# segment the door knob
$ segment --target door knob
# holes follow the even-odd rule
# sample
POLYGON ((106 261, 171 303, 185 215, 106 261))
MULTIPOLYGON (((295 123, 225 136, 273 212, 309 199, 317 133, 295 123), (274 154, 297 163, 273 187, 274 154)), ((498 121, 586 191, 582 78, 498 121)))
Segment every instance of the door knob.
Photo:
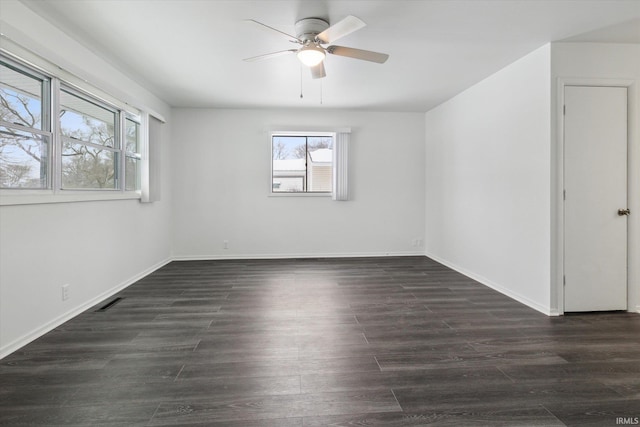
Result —
POLYGON ((621 216, 629 216, 630 214, 630 209, 619 209, 618 211, 618 215, 621 216))

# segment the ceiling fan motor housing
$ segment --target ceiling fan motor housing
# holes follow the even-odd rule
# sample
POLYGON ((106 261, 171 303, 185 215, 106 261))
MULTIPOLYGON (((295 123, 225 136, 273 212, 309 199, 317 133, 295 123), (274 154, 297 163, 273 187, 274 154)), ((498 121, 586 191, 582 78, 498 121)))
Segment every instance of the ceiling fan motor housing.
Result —
POLYGON ((314 41, 316 36, 328 28, 329 28, 329 23, 323 19, 317 18, 306 18, 300 20, 295 23, 296 37, 306 43, 314 41))

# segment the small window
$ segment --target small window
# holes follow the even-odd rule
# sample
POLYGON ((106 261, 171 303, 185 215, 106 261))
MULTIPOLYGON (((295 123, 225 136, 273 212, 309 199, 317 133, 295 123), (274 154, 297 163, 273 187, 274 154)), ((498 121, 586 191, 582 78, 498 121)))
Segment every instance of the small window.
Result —
POLYGON ((49 109, 49 98, 48 94, 49 80, 9 62, 0 61, 0 188, 19 189, 44 189, 49 187, 49 173, 51 136, 48 113, 49 109))
POLYGON ((272 193, 332 193, 332 178, 334 137, 330 134, 297 134, 280 133, 272 135, 272 162, 271 189, 272 193))
POLYGON ((73 93, 65 89, 60 91, 60 128, 62 144, 62 188, 69 189, 118 189, 118 163, 120 152, 117 135, 118 112, 105 107, 79 94, 73 93))

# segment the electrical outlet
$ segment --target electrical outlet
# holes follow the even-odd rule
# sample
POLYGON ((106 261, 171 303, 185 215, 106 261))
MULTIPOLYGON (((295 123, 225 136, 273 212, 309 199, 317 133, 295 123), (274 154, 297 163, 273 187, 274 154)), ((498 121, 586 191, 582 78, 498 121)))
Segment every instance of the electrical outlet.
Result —
POLYGON ((65 301, 69 298, 69 284, 66 284, 62 285, 62 300, 65 301))
POLYGON ((229 240, 224 240, 223 243, 223 249, 226 249, 224 250, 228 249, 229 242, 227 241, 229 240))

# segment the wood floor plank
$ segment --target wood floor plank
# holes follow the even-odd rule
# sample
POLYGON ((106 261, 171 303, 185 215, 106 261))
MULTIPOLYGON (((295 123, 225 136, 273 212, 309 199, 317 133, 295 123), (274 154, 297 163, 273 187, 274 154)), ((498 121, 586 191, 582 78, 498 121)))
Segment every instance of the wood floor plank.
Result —
POLYGON ((157 404, 146 405, 138 404, 124 404, 118 402, 115 404, 63 407, 44 406, 3 408, 0 412, 0 425, 14 426, 19 425, 64 426, 88 426, 98 425, 125 426, 144 425, 153 415, 157 409, 157 404))
POLYGON ((368 372, 308 374, 301 375, 301 393, 354 391, 359 390, 379 390, 392 389, 396 391, 400 389, 421 387, 431 389, 441 389, 446 390, 472 380, 475 385, 495 386, 508 385, 512 384, 512 380, 495 368, 490 368, 469 369, 461 368, 425 370, 421 371, 387 372, 368 372))
POLYGON ((355 412, 367 412, 371 413, 397 411, 402 410, 390 390, 384 391, 369 391, 334 393, 304 394, 281 396, 269 396, 250 398, 229 398, 217 400, 198 400, 173 402, 169 404, 161 404, 153 418, 151 425, 161 425, 166 422, 173 423, 177 421, 186 423, 206 421, 227 421, 250 420, 280 418, 347 414, 355 412))
POLYGON ((427 410, 453 410, 462 408, 471 409, 480 409, 487 407, 510 409, 515 409, 529 405, 540 405, 553 404, 559 401, 570 403, 587 403, 594 400, 606 399, 616 402, 622 398, 615 391, 603 385, 587 381, 574 381, 572 382, 559 382, 528 384, 519 383, 493 386, 468 382, 462 387, 454 386, 449 389, 432 389, 425 387, 409 389, 398 389, 394 392, 403 410, 411 412, 427 410))
POLYGON ((406 427, 423 427, 427 426, 446 427, 458 427, 462 426, 469 427, 519 427, 553 427, 566 426, 545 408, 538 406, 519 409, 487 408, 468 410, 408 412, 396 413, 372 413, 338 416, 307 417, 303 419, 304 427, 324 427, 328 426, 337 427, 363 426, 406 427))

